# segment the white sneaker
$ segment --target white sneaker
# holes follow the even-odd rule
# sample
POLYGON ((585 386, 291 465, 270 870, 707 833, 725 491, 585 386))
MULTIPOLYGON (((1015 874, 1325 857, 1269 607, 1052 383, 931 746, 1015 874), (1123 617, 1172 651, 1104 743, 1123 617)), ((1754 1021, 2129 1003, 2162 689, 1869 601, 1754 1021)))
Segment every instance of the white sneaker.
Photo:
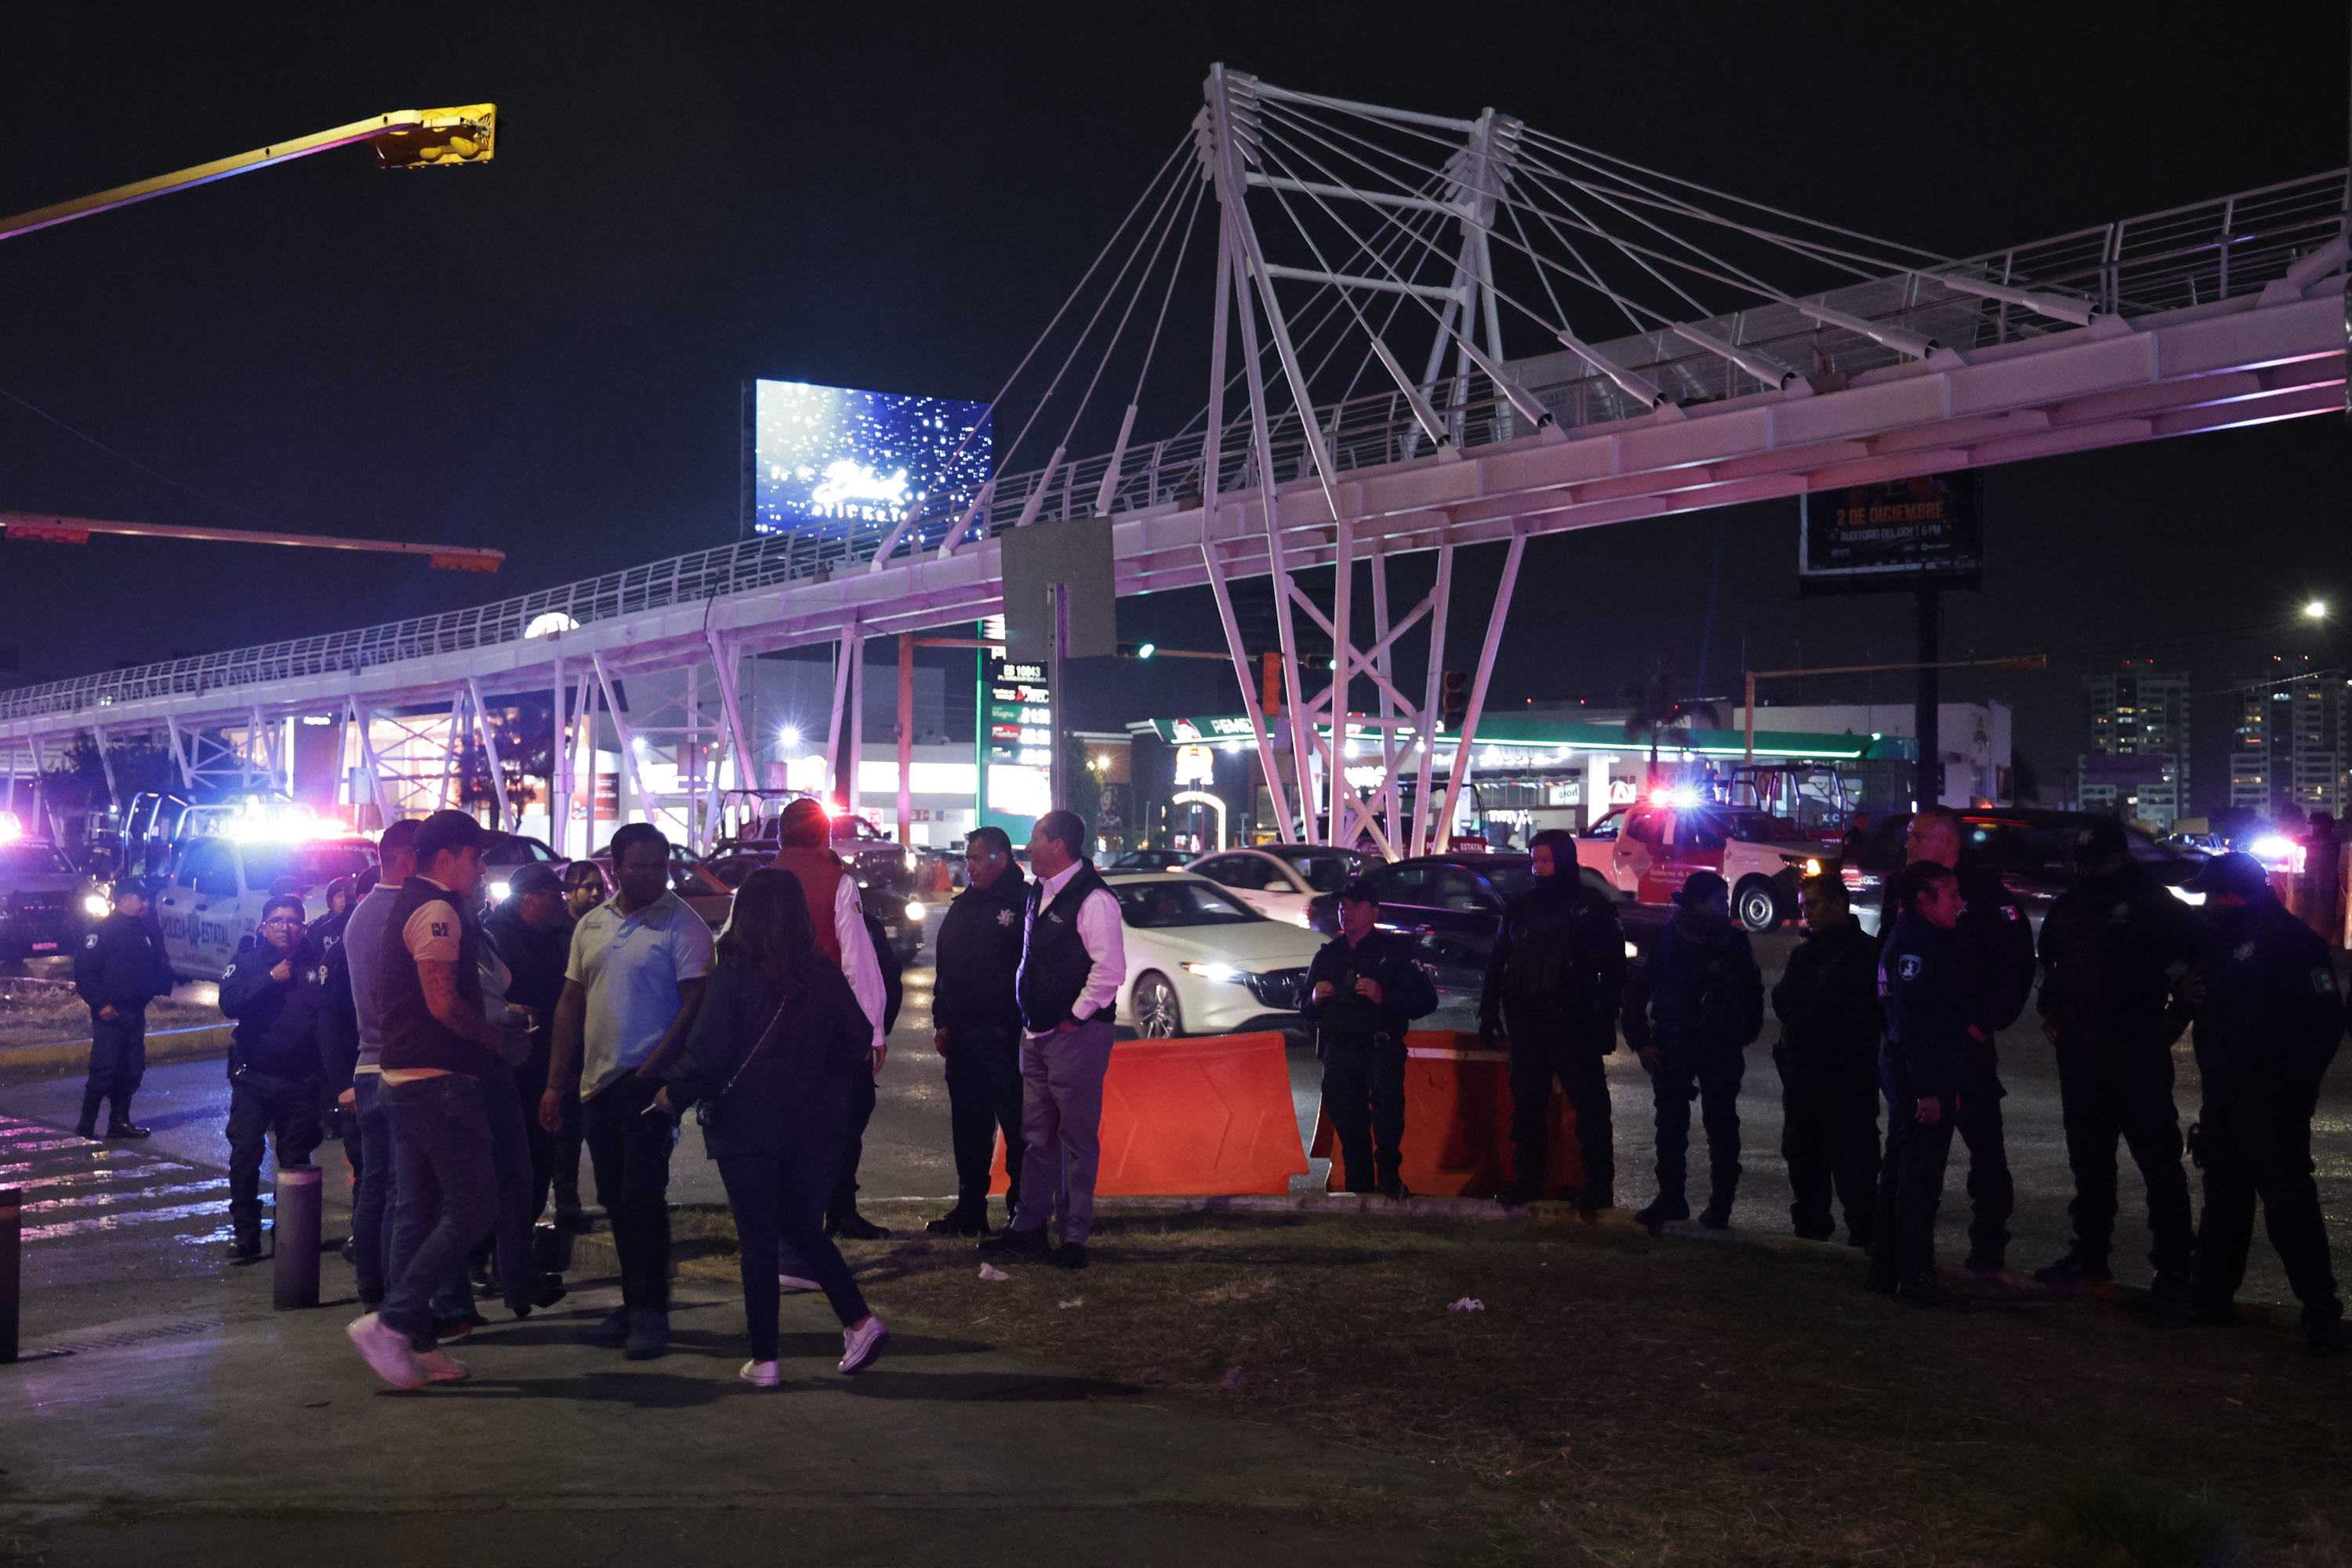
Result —
POLYGON ((772 1388, 779 1385, 781 1379, 777 1362, 752 1360, 745 1363, 739 1370, 739 1378, 757 1387, 772 1388))
POLYGON ((422 1369, 427 1383, 451 1383, 464 1381, 470 1375, 468 1366, 437 1349, 416 1354, 415 1363, 422 1369))
POLYGON ((783 1291, 806 1293, 821 1291, 823 1288, 819 1283, 811 1279, 787 1274, 780 1274, 779 1280, 780 1287, 783 1291))
POLYGON ((887 1325, 877 1317, 869 1315, 862 1324, 843 1330, 845 1353, 837 1368, 842 1373, 851 1373, 860 1370, 877 1359, 887 1344, 889 1334, 887 1325))
POLYGON ((394 1387, 411 1390, 422 1384, 425 1376, 405 1336, 382 1322, 378 1314, 369 1312, 347 1326, 346 1334, 373 1372, 394 1387))

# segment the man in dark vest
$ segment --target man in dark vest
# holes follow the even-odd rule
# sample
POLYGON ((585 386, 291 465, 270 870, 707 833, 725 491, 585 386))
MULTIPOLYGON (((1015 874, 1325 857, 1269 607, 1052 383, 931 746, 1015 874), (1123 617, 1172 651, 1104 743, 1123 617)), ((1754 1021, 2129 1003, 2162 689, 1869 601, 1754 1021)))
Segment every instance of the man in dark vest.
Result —
MULTIPOLYGON (((841 1184, 828 1215, 828 1230, 836 1236, 854 1240, 887 1238, 888 1232, 855 1213, 856 1166, 877 1100, 876 1081, 887 1058, 886 987, 855 876, 830 847, 831 820, 821 802, 806 797, 793 802, 779 818, 779 849, 771 866, 794 874, 807 897, 817 949, 842 970, 874 1030, 869 1072, 853 1078, 841 1184)), ((787 1267, 785 1275, 799 1283, 804 1271, 787 1267)))
POLYGON ((149 919, 149 886, 143 878, 125 872, 115 883, 112 911, 90 929, 74 965, 76 989, 91 1012, 92 1047, 82 1109, 76 1131, 84 1138, 97 1138, 96 1119, 101 1102, 111 1102, 106 1138, 143 1139, 150 1134, 131 1121, 131 1100, 143 1076, 145 1010, 150 1000, 170 994, 173 979, 159 931, 149 919))
POLYGON ((1052 1260, 1068 1269, 1086 1268, 1097 1163, 1102 1084, 1112 1047, 1114 1005, 1126 971, 1119 903, 1085 857, 1087 826, 1076 813, 1055 809, 1037 818, 1028 848, 1036 880, 1027 900, 1022 963, 1015 984, 1024 1034, 1021 1053, 1025 1152, 1019 1209, 1006 1231, 980 1244, 984 1254, 1052 1260), (1058 1213, 1062 1247, 1049 1253, 1045 1224, 1058 1213))
POLYGON ((1496 1034, 1507 1026, 1513 1106, 1514 1179, 1496 1197, 1507 1208, 1545 1197, 1551 1082, 1558 1079, 1572 1108, 1582 1180, 1573 1200, 1587 1214, 1614 1205, 1613 1129, 1604 1059, 1613 1051, 1626 967, 1623 931, 1609 896, 1586 885, 1579 875, 1574 837, 1564 830, 1548 829, 1535 835, 1528 845, 1535 883, 1507 904, 1495 938, 1481 1000, 1481 1039, 1492 1048, 1496 1034))
POLYGON ((398 1388, 464 1379, 467 1369, 438 1349, 430 1300, 436 1289, 462 1269, 467 1252, 497 1218, 497 1181, 479 1079, 505 1047, 504 1036, 485 1016, 480 974, 482 935, 470 913, 482 876, 481 850, 496 838, 469 816, 452 809, 426 817, 414 839, 418 871, 403 885, 387 916, 375 997, 382 1012, 381 1102, 394 1141, 401 1228, 421 1232, 378 1312, 362 1315, 346 1331, 373 1371, 398 1388))
POLYGON ((972 830, 966 842, 967 886, 949 906, 938 933, 932 1016, 935 1046, 944 1058, 959 1192, 956 1208, 926 1226, 932 1234, 984 1237, 994 1141, 1001 1127, 1006 1150, 1008 1220, 1018 1212, 1022 1159, 1021 1015, 1015 991, 1028 888, 1003 829, 982 826, 972 830))

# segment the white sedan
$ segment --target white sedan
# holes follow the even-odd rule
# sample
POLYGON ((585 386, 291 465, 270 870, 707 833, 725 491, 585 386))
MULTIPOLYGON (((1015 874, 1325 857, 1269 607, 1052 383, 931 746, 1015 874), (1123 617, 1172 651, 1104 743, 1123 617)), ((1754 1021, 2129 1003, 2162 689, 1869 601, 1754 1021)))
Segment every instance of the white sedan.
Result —
POLYGON ((1307 965, 1327 938, 1287 922, 1269 920, 1241 903, 1224 889, 1201 877, 1179 872, 1112 874, 1104 879, 1120 903, 1128 973, 1116 999, 1116 1018, 1148 1037, 1235 1032, 1267 1016, 1294 1014, 1307 965))
POLYGON ((1191 861, 1184 869, 1214 881, 1261 914, 1302 927, 1308 926, 1311 907, 1318 897, 1333 894, 1360 873, 1366 858, 1351 850, 1328 847, 1279 844, 1265 847, 1222 851, 1191 861))

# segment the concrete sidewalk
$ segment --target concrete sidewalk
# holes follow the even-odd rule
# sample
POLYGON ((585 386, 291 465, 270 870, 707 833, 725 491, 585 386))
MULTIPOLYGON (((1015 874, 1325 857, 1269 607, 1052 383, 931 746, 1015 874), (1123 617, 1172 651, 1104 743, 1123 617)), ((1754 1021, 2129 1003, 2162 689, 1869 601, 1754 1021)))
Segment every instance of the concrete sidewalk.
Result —
POLYGON ((839 1332, 820 1300, 786 1301, 782 1389, 755 1391, 735 1376, 745 1353, 740 1298, 730 1289, 681 1280, 670 1355, 641 1364, 580 1344, 576 1331, 617 1303, 611 1282, 579 1291, 553 1312, 483 1330, 453 1349, 473 1367, 472 1382, 403 1394, 383 1387, 345 1342, 351 1304, 272 1315, 267 1267, 228 1271, 215 1309, 201 1318, 99 1324, 25 1347, 29 1360, 0 1370, 0 1534, 19 1562, 243 1565, 298 1555, 360 1565, 468 1557, 503 1564, 670 1561, 770 1563, 818 1552, 833 1563, 1174 1563, 1276 1557, 1293 1563, 1418 1563, 1456 1559, 1479 1543, 1460 1532, 1393 1528, 1411 1510, 1501 1513, 1508 1505, 1446 1470, 1192 1411, 1139 1388, 1091 1380, 973 1338, 899 1331, 881 1363, 853 1379, 836 1373, 839 1332))

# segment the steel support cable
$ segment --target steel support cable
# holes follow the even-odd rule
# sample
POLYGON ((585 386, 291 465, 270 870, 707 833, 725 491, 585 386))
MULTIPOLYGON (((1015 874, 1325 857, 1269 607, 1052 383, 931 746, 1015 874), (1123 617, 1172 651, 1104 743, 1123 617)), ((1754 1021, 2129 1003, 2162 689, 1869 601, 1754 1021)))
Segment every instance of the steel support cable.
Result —
POLYGON ((1207 192, 1207 183, 1195 181, 1192 207, 1183 222, 1183 236, 1171 269, 1168 284, 1129 402, 1139 402, 1181 271, 1192 234, 1197 226, 1199 212, 1207 192))
MULTIPOLYGON (((1335 285, 1322 284, 1308 296, 1306 308, 1311 309, 1319 302, 1323 307, 1321 315, 1301 331, 1295 345, 1302 354, 1325 329, 1339 318, 1341 291, 1335 285), (1328 301, 1319 298, 1327 292, 1332 296, 1328 301)), ((1205 422, 1207 410, 1205 403, 1171 439, 1179 439, 1192 433, 1195 426, 1205 422)), ((1229 396, 1244 377, 1245 371, 1236 370, 1229 375, 1224 391, 1229 396)), ((1309 374, 1319 374, 1338 350, 1336 342, 1309 374)), ((1363 249, 1360 246, 1358 253, 1351 253, 1346 260, 1352 265, 1363 249)), ((1275 351, 1268 345, 1259 349, 1261 359, 1275 351)), ((1404 239, 1391 237, 1397 249, 1403 249, 1404 239)))
MULTIPOLYGON (((1703 319, 1715 313, 1619 237, 1590 219, 1574 203, 1546 186, 1544 190, 1571 216, 1572 221, 1607 241, 1635 266, 1698 312, 1703 319)), ((1538 216, 1555 239, 1583 261, 1565 235, 1560 233, 1550 214, 1531 202, 1528 208, 1538 216)), ((1597 269, 1586 262, 1591 285, 1609 292, 1597 269)), ((1524 177, 1541 182, 1541 172, 1524 168, 1517 172, 1524 177)), ((1631 315, 1627 299, 1612 293, 1612 298, 1631 315)), ((1670 319, 1645 305, 1639 307, 1664 321, 1670 319)), ((1636 331, 1649 330, 1636 324, 1636 331)))
MULTIPOLYGON (((1580 184, 1576 187, 1606 205, 1624 217, 1649 229, 1663 239, 1683 247, 1702 259, 1740 279, 1746 286, 1769 297, 1786 300, 1783 291, 1727 258, 1714 255, 1687 238, 1664 227, 1639 214, 1627 211, 1610 193, 1580 184)), ((1685 290, 1675 288, 1685 300, 1706 315, 1715 314, 1685 290)))
POLYGON ((1612 190, 1531 156, 1526 160, 1527 166, 1609 203, 1620 212, 1700 254, 1706 254, 1695 241, 1627 210, 1625 204, 1655 205, 1702 223, 1730 229, 1801 256, 1842 268, 1864 280, 1915 269, 1908 265, 1748 224, 1637 186, 1631 190, 1612 190))
POLYGON ((1119 289, 1146 239, 1153 239, 1151 257, 1127 298, 1127 302, 1066 431, 1065 447, 1074 435, 1113 355, 1156 265, 1175 222, 1170 215, 1180 203, 1184 183, 1181 177, 1172 183, 1118 272, 1107 284, 1102 300, 1072 349, 1073 358, 1087 341, 1102 314, 1119 289))
MULTIPOLYGON (((1602 294, 1623 313, 1635 333, 1648 331, 1636 312, 1636 302, 1606 284, 1595 265, 1586 259, 1572 240, 1559 232, 1549 213, 1531 205, 1528 207, 1542 221, 1554 240, 1560 245, 1583 270, 1586 286, 1602 294)), ((1519 205, 1514 204, 1507 207, 1523 241, 1528 243, 1529 254, 1533 254, 1532 242, 1528 241, 1519 216, 1519 205)), ((1657 277, 1647 262, 1637 257, 1632 257, 1635 264, 1657 277)), ((1550 292, 1548 272, 1540 265, 1537 268, 1539 277, 1545 277, 1548 296, 1550 292)), ((1668 287, 1679 294, 1682 290, 1668 282, 1668 287)), ((1567 312, 1561 308, 1562 320, 1567 321, 1567 312)), ((1573 274, 1567 274, 1572 282, 1578 280, 1573 274)))
MULTIPOLYGON (((1040 395, 1037 406, 1033 412, 1012 445, 1006 448, 1004 456, 1008 458, 1033 427, 1058 390, 1062 381, 1074 363, 1112 297, 1112 290, 1116 289, 1118 278, 1122 278, 1149 237, 1150 229, 1148 224, 1143 232, 1139 233, 1134 245, 1130 247, 1127 259, 1122 264, 1118 274, 1106 289, 1087 324, 1079 332, 1044 393, 1040 395)), ((1119 234, 1123 233, 1153 189, 1157 188, 1160 181, 1175 160, 1177 154, 1171 153, 1169 162, 1164 163, 1146 189, 1145 197, 1139 197, 1135 207, 1114 233, 1113 239, 1114 245, 1119 234)), ((1169 192, 1163 194, 1159 206, 1154 210, 1152 222, 1156 222, 1166 209, 1168 196, 1172 195, 1179 186, 1171 184, 1169 192)), ((1190 132, 1177 150, 1179 154, 1192 144, 1190 132)), ((1098 268, 1103 257, 1098 257, 1095 265, 1089 268, 1087 277, 1098 268)), ((1109 248, 1107 245, 1104 256, 1108 256, 1109 248)), ((1059 321, 1061 312, 1057 312, 1055 320, 1059 321)), ((1082 279, 1080 288, 1086 280, 1082 279)), ((1049 325, 1048 333, 1053 330, 1049 325)))
POLYGON ((1610 173, 1597 164, 1612 163, 1644 177, 1686 187, 1700 194, 1853 239, 1927 257, 1942 263, 1950 260, 1933 251, 1835 225, 1717 189, 1571 142, 1531 126, 1523 126, 1523 135, 1549 144, 1555 152, 1579 163, 1595 166, 1594 173, 1610 173))

